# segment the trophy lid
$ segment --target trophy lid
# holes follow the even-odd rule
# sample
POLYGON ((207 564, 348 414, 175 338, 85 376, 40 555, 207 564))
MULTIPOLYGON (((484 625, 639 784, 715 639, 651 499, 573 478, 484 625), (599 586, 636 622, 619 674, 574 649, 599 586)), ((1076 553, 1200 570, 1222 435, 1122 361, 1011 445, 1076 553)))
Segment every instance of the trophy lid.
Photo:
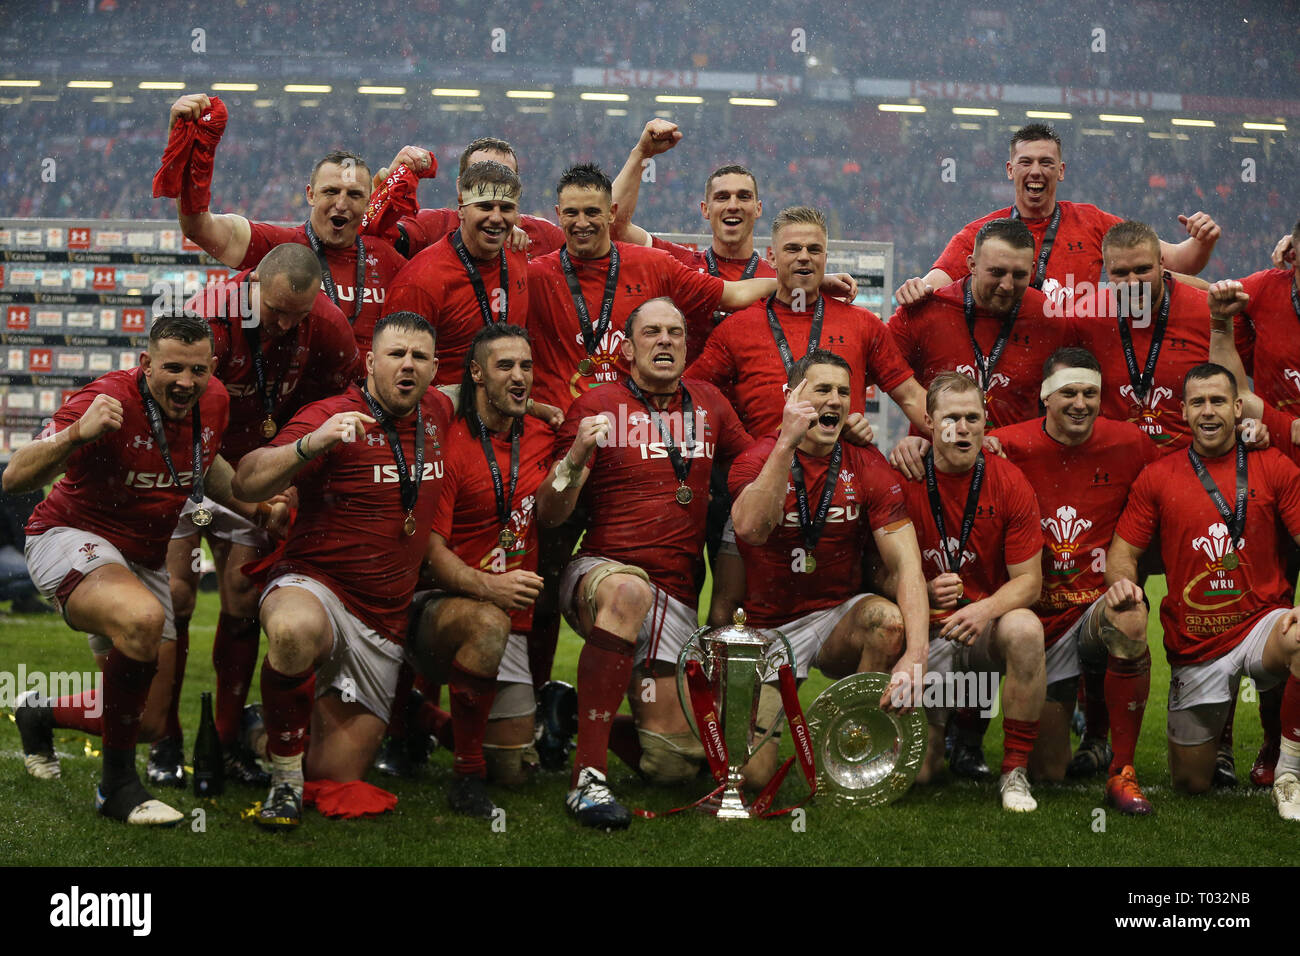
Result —
POLYGON ((745 610, 739 607, 734 612, 731 624, 710 629, 699 637, 701 642, 712 642, 730 645, 750 645, 758 647, 765 646, 770 640, 763 632, 747 626, 745 610))

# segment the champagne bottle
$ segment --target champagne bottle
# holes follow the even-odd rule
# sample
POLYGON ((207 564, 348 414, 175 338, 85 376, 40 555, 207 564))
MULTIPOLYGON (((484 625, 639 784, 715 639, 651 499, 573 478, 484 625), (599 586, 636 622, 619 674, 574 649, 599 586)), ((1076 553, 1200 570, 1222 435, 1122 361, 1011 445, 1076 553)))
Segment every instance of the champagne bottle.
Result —
POLYGON ((223 752, 215 724, 211 693, 205 691, 201 696, 201 719, 196 739, 193 763, 194 793, 201 797, 215 797, 224 792, 224 765, 223 752))

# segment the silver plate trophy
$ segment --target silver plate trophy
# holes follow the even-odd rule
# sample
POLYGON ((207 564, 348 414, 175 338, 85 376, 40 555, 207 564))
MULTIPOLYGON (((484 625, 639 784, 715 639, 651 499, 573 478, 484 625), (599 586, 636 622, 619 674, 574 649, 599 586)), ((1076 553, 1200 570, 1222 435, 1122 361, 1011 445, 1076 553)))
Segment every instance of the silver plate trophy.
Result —
POLYGON ((856 673, 833 684, 820 694, 806 714, 816 756, 818 797, 840 806, 878 806, 893 802, 911 787, 924 758, 929 736, 923 709, 919 708, 904 716, 881 711, 879 703, 890 682, 890 675, 881 673, 856 673))
POLYGON ((781 723, 783 712, 761 736, 757 732, 758 701, 762 684, 776 681, 778 669, 785 664, 795 667, 794 654, 787 639, 777 631, 775 639, 747 626, 743 609, 736 609, 732 625, 716 628, 701 627, 688 639, 679 655, 677 674, 679 700, 694 734, 704 742, 689 703, 686 682, 686 666, 689 661, 699 661, 712 692, 714 709, 727 756, 727 778, 720 799, 701 805, 721 819, 754 819, 759 815, 747 807, 741 793, 742 779, 740 771, 754 753, 771 738, 781 723))

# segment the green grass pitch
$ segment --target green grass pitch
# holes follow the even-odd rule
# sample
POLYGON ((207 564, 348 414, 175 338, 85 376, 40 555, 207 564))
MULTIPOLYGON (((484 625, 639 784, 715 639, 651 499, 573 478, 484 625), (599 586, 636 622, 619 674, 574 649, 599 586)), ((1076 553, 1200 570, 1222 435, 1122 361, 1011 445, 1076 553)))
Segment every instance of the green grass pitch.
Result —
MULTIPOLYGON (((568 773, 543 774, 518 791, 492 791, 504 813, 504 828, 456 817, 446 807, 445 791, 451 777, 451 754, 439 749, 415 780, 369 779, 399 795, 397 810, 380 818, 335 822, 309 810, 299 832, 266 834, 239 814, 265 794, 235 787, 218 799, 199 801, 190 790, 159 793, 191 817, 172 831, 141 831, 101 819, 90 808, 100 762, 87 754, 86 738, 63 730, 55 733, 63 767, 62 780, 41 782, 24 773, 18 732, 6 712, 0 718, 0 859, 7 865, 221 866, 228 865, 639 865, 983 865, 1154 866, 1280 865, 1293 862, 1294 830, 1278 819, 1268 793, 1244 786, 1193 798, 1171 793, 1165 754, 1164 717, 1168 678, 1152 612, 1153 673, 1151 698, 1137 755, 1138 776, 1157 809, 1154 817, 1133 819, 1106 811, 1101 832, 1102 782, 1034 787, 1040 810, 1025 816, 1001 811, 995 785, 952 781, 913 790, 894 805, 862 811, 810 804, 804 817, 725 824, 696 812, 634 822, 629 832, 610 834, 579 829, 562 809, 568 773), (204 828, 195 826, 194 809, 204 810, 204 828)), ((6 616, 0 611, 0 670, 83 671, 94 668, 85 641, 54 616, 6 616)), ((188 753, 197 725, 199 693, 214 686, 209 654, 218 610, 216 594, 203 593, 191 627, 192 645, 181 710, 188 753)), ((611 788, 628 805, 661 811, 691 801, 708 790, 706 779, 672 791, 648 787, 611 755, 611 788)), ((1243 782, 1261 739, 1256 704, 1242 701, 1236 719, 1236 754, 1243 782)), ((566 627, 558 651, 554 676, 573 682, 580 641, 566 627)), ((800 692, 806 708, 829 681, 815 672, 800 692)), ((990 765, 1000 758, 999 721, 995 720, 985 743, 990 765)), ((781 794, 783 804, 797 799, 805 786, 795 770, 781 794)), ((1148 582, 1153 604, 1163 595, 1164 579, 1148 582)))

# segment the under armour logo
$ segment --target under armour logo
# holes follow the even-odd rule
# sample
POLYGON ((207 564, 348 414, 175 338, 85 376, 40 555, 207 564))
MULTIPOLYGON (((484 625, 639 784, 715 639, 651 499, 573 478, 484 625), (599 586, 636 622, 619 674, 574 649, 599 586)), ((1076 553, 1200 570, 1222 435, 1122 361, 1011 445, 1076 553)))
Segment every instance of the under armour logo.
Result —
POLYGON ((600 720, 605 722, 609 722, 611 718, 611 712, 607 710, 603 712, 599 712, 593 708, 589 710, 588 719, 592 721, 600 720))
POLYGON ((383 445, 385 440, 383 435, 377 433, 366 436, 367 444, 371 446, 383 445))
POLYGON ((139 448, 152 449, 154 443, 151 436, 136 435, 132 441, 133 447, 139 448))

